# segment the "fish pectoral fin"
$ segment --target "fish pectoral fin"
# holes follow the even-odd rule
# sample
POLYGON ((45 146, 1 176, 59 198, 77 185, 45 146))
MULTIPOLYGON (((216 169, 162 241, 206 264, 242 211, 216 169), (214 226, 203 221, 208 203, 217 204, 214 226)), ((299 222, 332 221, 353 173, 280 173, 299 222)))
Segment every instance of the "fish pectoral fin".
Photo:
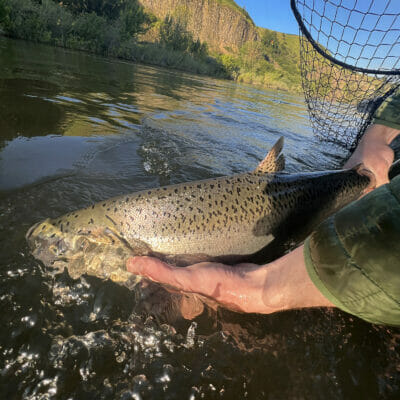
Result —
POLYGON ((140 256, 150 255, 149 256, 153 254, 151 247, 145 242, 139 239, 129 239, 129 241, 123 237, 111 228, 107 227, 103 232, 108 236, 109 240, 122 243, 133 255, 140 256))
POLYGON ((283 136, 281 136, 265 157, 259 164, 253 172, 256 173, 269 173, 282 171, 285 167, 285 159, 283 154, 281 154, 282 148, 283 148, 284 140, 283 136))

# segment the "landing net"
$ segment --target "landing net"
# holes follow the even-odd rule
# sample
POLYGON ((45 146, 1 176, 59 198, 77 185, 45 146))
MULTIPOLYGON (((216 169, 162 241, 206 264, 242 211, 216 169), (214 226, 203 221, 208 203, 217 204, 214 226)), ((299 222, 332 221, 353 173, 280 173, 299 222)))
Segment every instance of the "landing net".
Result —
POLYGON ((321 139, 342 146, 349 151, 354 149, 367 126, 370 124, 373 113, 386 97, 390 95, 400 84, 400 0, 291 0, 291 6, 300 28, 300 52, 303 89, 315 135, 321 139))

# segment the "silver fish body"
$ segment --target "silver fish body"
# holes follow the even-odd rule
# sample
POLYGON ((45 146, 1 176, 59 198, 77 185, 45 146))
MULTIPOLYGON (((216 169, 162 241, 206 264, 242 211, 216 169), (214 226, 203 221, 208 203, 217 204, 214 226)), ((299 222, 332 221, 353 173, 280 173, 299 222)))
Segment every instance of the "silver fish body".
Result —
POLYGON ((73 278, 87 273, 104 278, 110 278, 123 283, 131 276, 125 271, 125 260, 131 255, 153 255, 180 266, 202 261, 217 261, 228 263, 243 261, 265 262, 276 256, 285 245, 303 240, 317 224, 338 209, 357 198, 370 183, 369 177, 359 175, 356 170, 335 171, 297 174, 273 173, 248 173, 169 186, 116 197, 54 219, 48 219, 32 227, 26 235, 35 257, 43 261, 47 266, 67 267, 73 278))

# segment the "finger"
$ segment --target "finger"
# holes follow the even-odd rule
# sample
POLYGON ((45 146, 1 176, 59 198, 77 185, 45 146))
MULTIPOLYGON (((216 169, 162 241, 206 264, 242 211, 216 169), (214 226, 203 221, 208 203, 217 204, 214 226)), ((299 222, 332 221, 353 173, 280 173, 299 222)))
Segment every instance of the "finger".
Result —
POLYGON ((191 289, 191 279, 192 271, 187 269, 174 267, 155 258, 149 257, 133 257, 127 260, 127 270, 132 273, 146 277, 156 282, 170 285, 181 290, 190 291, 191 289))

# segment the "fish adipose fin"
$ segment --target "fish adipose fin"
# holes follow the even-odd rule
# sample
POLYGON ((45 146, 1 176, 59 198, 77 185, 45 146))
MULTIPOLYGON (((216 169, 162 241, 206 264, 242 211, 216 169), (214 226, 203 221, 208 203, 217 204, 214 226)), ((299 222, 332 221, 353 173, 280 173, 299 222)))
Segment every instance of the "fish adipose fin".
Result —
POLYGON ((285 167, 285 160, 284 156, 281 152, 283 147, 284 139, 282 135, 268 153, 266 157, 261 161, 257 167, 253 172, 256 173, 270 173, 282 171, 285 167))

